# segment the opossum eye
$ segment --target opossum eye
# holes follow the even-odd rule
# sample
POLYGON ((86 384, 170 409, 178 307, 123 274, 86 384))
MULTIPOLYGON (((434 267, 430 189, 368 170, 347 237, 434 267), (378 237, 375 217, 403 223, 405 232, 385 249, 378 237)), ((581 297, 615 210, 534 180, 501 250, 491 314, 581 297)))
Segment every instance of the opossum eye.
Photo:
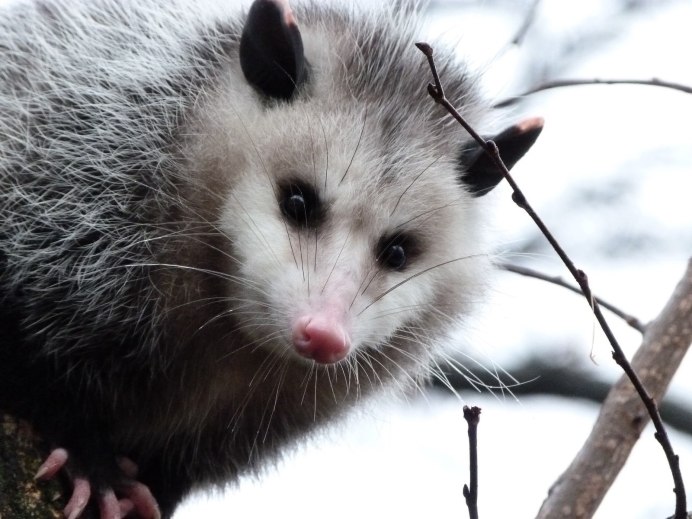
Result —
POLYGON ((403 233, 398 233, 394 235, 384 236, 379 240, 377 247, 376 256, 379 264, 389 269, 398 271, 404 269, 415 254, 416 249, 414 240, 410 235, 403 233))
POLYGON ((300 182, 290 182, 281 187, 279 204, 283 214, 291 224, 304 228, 316 227, 321 217, 321 205, 317 194, 312 187, 307 184, 300 182))

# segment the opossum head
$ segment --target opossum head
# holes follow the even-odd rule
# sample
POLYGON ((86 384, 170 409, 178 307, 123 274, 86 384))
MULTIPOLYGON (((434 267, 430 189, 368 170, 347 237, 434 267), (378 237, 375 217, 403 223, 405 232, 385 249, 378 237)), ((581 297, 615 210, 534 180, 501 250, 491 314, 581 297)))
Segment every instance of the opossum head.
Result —
MULTIPOLYGON (((374 351, 386 357, 403 352, 412 341, 422 345, 416 356, 428 358, 431 338, 439 336, 478 299, 488 261, 483 245, 478 198, 501 180, 492 163, 424 90, 430 74, 424 58, 414 46, 413 24, 402 15, 384 13, 375 19, 360 19, 353 12, 322 13, 315 6, 294 16, 284 2, 261 0, 254 2, 246 21, 233 73, 203 109, 205 130, 200 147, 226 177, 218 226, 230 243, 229 268, 233 273, 227 281, 228 313, 251 346, 293 361, 326 364, 365 361, 374 351)), ((476 94, 473 79, 447 55, 437 58, 449 95, 473 124, 481 122, 486 110, 476 94)), ((541 126, 537 122, 513 127, 498 136, 498 144, 511 167, 535 141, 541 126)))

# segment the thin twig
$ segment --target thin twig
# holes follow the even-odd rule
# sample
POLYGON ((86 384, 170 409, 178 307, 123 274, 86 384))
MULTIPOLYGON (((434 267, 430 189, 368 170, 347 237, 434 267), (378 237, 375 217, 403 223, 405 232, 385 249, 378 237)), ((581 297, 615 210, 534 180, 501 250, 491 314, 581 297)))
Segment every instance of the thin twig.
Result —
POLYGON ((463 492, 468 510, 470 519, 478 519, 478 507, 477 503, 478 493, 478 465, 477 442, 477 430, 480 419, 481 408, 475 406, 473 407, 463 406, 463 415, 468 425, 469 449, 470 481, 468 486, 464 484, 463 492))
POLYGON ((622 349, 611 330, 601 311, 599 304, 595 301, 585 272, 577 268, 553 235, 531 206, 500 157, 497 145, 491 140, 486 141, 469 125, 445 96, 434 61, 432 47, 426 43, 416 43, 417 47, 426 55, 435 83, 428 85, 428 92, 435 102, 442 105, 468 132, 487 154, 499 169, 512 188, 512 200, 529 215, 556 252, 582 290, 613 350, 613 359, 623 370, 632 383, 650 415, 656 431, 655 436, 663 448, 673 477, 676 500, 674 519, 687 519, 685 487, 679 465, 679 460, 673 449, 656 404, 645 388, 627 360, 622 349))
MULTIPOLYGON (((523 276, 535 278, 567 289, 575 293, 582 295, 580 288, 570 284, 558 276, 551 276, 529 268, 508 263, 500 263, 498 266, 506 271, 518 274, 523 276)), ((607 309, 611 312, 625 321, 630 326, 643 334, 646 329, 646 325, 637 318, 621 310, 617 307, 595 296, 594 297, 595 301, 601 306, 607 309)))
POLYGON ((638 85, 651 86, 672 89, 692 95, 692 86, 661 80, 657 78, 647 79, 604 79, 594 78, 592 79, 569 79, 557 80, 546 82, 530 89, 517 96, 510 97, 495 104, 494 108, 503 108, 517 103, 520 99, 533 94, 551 89, 576 86, 601 85, 638 85))
POLYGON ((510 42, 506 45, 505 50, 512 47, 519 46, 523 41, 532 25, 535 20, 539 4, 541 0, 534 0, 531 5, 524 18, 522 24, 513 37, 510 42))

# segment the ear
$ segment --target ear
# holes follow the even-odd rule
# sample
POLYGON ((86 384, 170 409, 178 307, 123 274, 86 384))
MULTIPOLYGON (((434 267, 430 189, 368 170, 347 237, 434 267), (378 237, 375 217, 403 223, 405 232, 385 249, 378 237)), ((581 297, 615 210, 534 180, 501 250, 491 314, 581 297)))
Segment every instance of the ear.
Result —
POLYGON ((261 93, 271 98, 282 100, 289 100, 306 77, 306 66, 301 35, 287 0, 255 0, 251 7, 242 33, 239 50, 241 67, 248 82, 261 93))
MULTIPOLYGON (((473 196, 478 197, 490 192, 503 178, 503 174, 484 150, 474 141, 461 151, 460 160, 462 171, 461 179, 473 196)), ((495 142, 500 152, 500 156, 505 164, 510 170, 525 154, 535 142, 542 131, 544 122, 541 117, 527 119, 506 129, 491 139, 495 142)))

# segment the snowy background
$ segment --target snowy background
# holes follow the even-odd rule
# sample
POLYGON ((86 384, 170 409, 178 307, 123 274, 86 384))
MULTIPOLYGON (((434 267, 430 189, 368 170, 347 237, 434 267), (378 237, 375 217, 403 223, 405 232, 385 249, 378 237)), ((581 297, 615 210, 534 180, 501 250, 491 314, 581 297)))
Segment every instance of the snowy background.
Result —
MULTIPOLYGON (((692 96, 675 91, 643 86, 589 86, 560 89, 533 95, 507 113, 508 120, 537 114, 546 118, 546 129, 531 153, 514 170, 529 199, 579 265, 588 272, 595 292, 645 322, 659 313, 692 255, 692 96)), ((175 519, 294 516, 304 519, 368 517, 467 517, 461 486, 469 480, 466 429, 459 399, 433 389, 429 393, 398 403, 377 403, 294 452, 259 478, 246 478, 222 495, 193 497, 177 514, 175 519)), ((456 47, 483 76, 488 97, 501 100, 546 80, 562 78, 658 78, 692 85, 692 30, 692 1, 545 0, 539 3, 535 18, 520 47, 507 47, 531 7, 532 1, 435 1, 428 11, 427 37, 456 47)), ((504 391, 461 392, 463 403, 480 406, 480 517, 534 518, 551 484, 568 465, 590 431, 599 406, 572 398, 524 395, 516 399, 504 391)), ((621 374, 610 358, 610 351, 583 300, 560 288, 510 274, 498 274, 491 300, 464 338, 463 351, 470 366, 477 362, 491 369, 512 370, 537 355, 546 362, 566 362, 598 380, 614 380, 621 374)), ((595 517, 662 518, 672 515, 674 500, 671 477, 662 452, 649 427, 595 517)), ((505 185, 492 194, 497 216, 492 229, 504 258, 554 274, 566 274, 530 221, 511 201, 505 185)), ((688 486, 692 485, 692 436, 672 430, 671 435, 688 486)), ((692 408, 692 363, 688 357, 674 381, 670 394, 692 408)), ((628 354, 639 346, 639 334, 607 315, 628 354)))

